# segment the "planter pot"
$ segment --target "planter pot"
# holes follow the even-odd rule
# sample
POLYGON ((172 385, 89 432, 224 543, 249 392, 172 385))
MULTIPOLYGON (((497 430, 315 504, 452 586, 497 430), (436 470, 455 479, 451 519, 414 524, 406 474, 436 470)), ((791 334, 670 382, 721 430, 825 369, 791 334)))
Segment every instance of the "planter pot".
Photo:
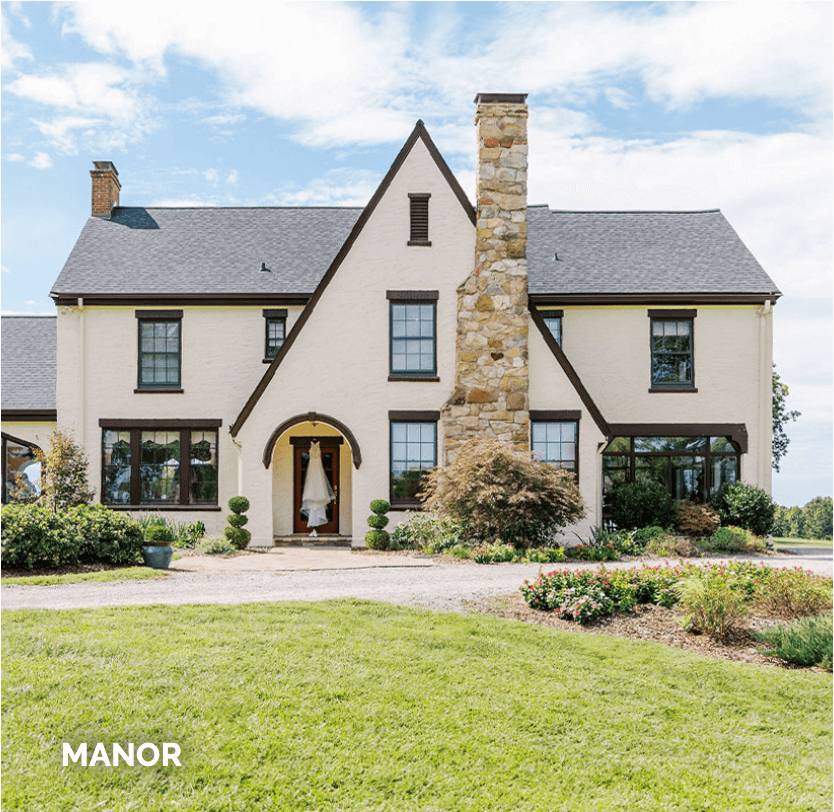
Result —
POLYGON ((142 554, 146 566, 156 569, 168 569, 173 556, 173 547, 169 544, 152 543, 143 545, 142 554))

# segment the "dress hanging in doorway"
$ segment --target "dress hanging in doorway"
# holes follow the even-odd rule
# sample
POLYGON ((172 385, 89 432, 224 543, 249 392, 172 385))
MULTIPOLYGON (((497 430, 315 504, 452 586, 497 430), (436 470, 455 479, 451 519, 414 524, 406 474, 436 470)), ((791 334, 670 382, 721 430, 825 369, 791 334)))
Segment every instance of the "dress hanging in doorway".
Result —
POLYGON ((335 493, 326 475, 322 463, 319 442, 313 441, 310 448, 310 455, 302 495, 301 512, 307 516, 306 521, 309 528, 317 527, 327 522, 326 510, 327 506, 335 497, 335 493))

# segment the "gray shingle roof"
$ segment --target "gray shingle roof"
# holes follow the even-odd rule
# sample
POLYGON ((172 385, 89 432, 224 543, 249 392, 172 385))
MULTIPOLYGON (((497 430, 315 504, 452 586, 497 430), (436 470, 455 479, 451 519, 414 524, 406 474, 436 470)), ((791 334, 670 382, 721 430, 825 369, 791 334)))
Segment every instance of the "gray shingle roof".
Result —
POLYGON ((528 258, 529 290, 532 294, 622 293, 773 293, 779 291, 719 210, 695 212, 587 212, 553 211, 546 206, 528 207, 528 258))
POLYGON ((116 209, 111 221, 90 217, 52 289, 54 294, 161 293, 312 293, 360 215, 362 208, 124 208, 116 209), (263 262, 271 273, 259 271, 263 262))
POLYGON ((0 322, 2 333, 2 360, 0 382, 2 389, 2 409, 56 410, 56 386, 57 376, 56 353, 56 316, 3 316, 0 322))
MULTIPOLYGON (((311 294, 350 232, 362 210, 358 208, 118 208, 110 221, 90 217, 52 290, 58 295, 128 294, 196 294, 237 293, 311 294), (259 271, 263 261, 272 273, 259 271)), ((530 294, 633 293, 775 293, 777 288, 720 212, 583 212, 551 211, 546 205, 528 208, 528 252, 530 294)))

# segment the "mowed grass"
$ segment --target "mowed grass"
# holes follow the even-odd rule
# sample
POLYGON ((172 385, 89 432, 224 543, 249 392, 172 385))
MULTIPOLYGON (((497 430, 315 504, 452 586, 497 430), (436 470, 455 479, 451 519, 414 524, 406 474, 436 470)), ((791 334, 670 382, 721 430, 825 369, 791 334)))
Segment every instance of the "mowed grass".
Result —
POLYGON ((157 579, 167 577, 170 573, 166 571, 154 569, 143 566, 136 566, 81 573, 70 573, 51 575, 39 575, 15 577, 5 577, 0 580, 0 585, 16 585, 39 586, 75 583, 157 579))
POLYGON ((774 547, 782 546, 797 547, 815 549, 831 549, 834 543, 831 538, 827 539, 808 539, 784 537, 774 537, 774 547))
POLYGON ((408 810, 416 812, 554 810, 609 812, 616 810, 830 810, 832 678, 827 674, 782 670, 713 660, 657 645, 604 636, 564 633, 484 616, 461 616, 352 600, 314 604, 259 604, 239 606, 154 606, 75 611, 11 611, 3 617, 3 810, 191 810, 203 812, 238 810, 408 810), (63 742, 116 743, 179 742, 183 768, 61 767, 63 742))

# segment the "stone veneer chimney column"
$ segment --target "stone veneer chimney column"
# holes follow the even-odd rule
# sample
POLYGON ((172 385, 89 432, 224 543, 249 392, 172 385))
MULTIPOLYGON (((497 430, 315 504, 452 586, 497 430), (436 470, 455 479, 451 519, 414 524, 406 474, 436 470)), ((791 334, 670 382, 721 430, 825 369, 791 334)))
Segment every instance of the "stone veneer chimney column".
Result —
POLYGON ((475 118, 478 142, 477 182, 477 230, 474 271, 458 289, 458 311, 455 391, 441 413, 446 463, 454 459, 460 446, 472 438, 490 437, 506 441, 520 450, 529 450, 527 240, 527 117, 526 94, 481 94, 476 97, 477 110, 475 118))
POLYGON ((119 192, 121 187, 118 178, 118 173, 113 163, 108 161, 93 161, 95 169, 90 171, 92 182, 92 216, 109 219, 111 215, 112 209, 119 206, 119 192))

